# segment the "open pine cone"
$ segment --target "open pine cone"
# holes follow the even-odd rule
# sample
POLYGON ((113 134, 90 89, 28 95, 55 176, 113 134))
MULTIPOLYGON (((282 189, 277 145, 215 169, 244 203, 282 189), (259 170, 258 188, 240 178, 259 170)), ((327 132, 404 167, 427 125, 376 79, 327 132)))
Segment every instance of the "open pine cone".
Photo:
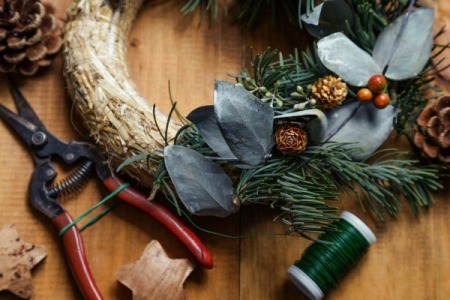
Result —
POLYGON ((317 99, 321 107, 326 109, 333 108, 340 106, 345 99, 347 95, 348 91, 346 83, 341 80, 341 78, 337 78, 331 75, 328 75, 319 79, 313 84, 312 88, 312 92, 313 96, 317 99))
POLYGON ((35 74, 40 67, 50 66, 53 55, 57 53, 61 49, 62 43, 61 34, 62 36, 61 23, 53 16, 53 10, 50 6, 42 4, 39 0, 0 0, 0 72, 7 73, 15 72, 30 76, 35 74))
POLYGON ((445 163, 450 163, 450 96, 444 96, 436 100, 430 101, 418 118, 416 132, 414 138, 415 145, 421 150, 423 155, 428 158, 437 159, 445 163))

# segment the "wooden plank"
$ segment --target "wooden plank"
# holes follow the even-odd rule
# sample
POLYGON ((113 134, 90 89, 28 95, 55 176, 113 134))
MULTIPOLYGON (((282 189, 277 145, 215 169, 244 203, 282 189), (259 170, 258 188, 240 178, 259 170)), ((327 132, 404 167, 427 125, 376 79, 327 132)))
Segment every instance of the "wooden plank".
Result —
MULTIPOLYGON (((219 22, 210 29, 205 22, 199 27, 196 19, 182 17, 179 12, 180 2, 169 1, 162 3, 145 5, 129 41, 129 64, 132 76, 143 95, 167 112, 169 108, 167 82, 171 79, 173 92, 183 114, 202 104, 211 104, 214 79, 227 79, 227 73, 237 73, 249 56, 251 45, 257 52, 269 45, 289 53, 294 47, 305 47, 311 41, 292 27, 276 29, 268 25, 255 32, 245 33, 232 24, 219 22)), ((395 222, 390 220, 383 225, 377 224, 359 208, 355 201, 345 200, 344 206, 364 219, 376 232, 379 241, 331 295, 330 299, 446 299, 450 292, 449 187, 436 196, 437 205, 418 219, 412 216, 407 207, 395 222)), ((301 299, 302 295, 286 278, 285 271, 299 256, 310 242, 296 237, 276 236, 272 233, 284 233, 285 226, 271 221, 277 213, 263 208, 245 207, 240 214, 223 220, 213 218, 195 219, 199 226, 231 235, 246 234, 266 234, 240 240, 223 238, 203 233, 199 234, 213 253, 216 265, 213 271, 196 270, 186 283, 188 299, 301 299)), ((47 220, 26 203, 26 189, 33 166, 27 151, 3 124, 0 128, 0 160, 2 164, 0 171, 0 225, 15 223, 23 239, 47 247, 48 259, 33 271, 34 299, 81 299, 80 295, 68 269, 55 232, 47 220)), ((182 245, 162 227, 139 212, 127 206, 121 206, 83 234, 90 263, 95 277, 106 299, 130 299, 131 293, 115 281, 114 273, 120 266, 137 260, 148 242, 153 239, 158 239, 171 257, 190 257, 182 245)), ((56 63, 48 70, 22 84, 22 89, 43 121, 53 133, 67 140, 80 139, 70 121, 71 104, 64 92, 64 85, 61 75, 61 60, 57 59, 56 63)), ((74 217, 107 194, 98 181, 91 180, 85 189, 73 198, 62 200, 74 217)), ((0 98, 3 104, 13 107, 2 79, 0 78, 0 98)), ((70 0, 54 1, 58 15, 61 19, 70 0)), ((388 145, 407 147, 405 141, 391 140, 388 145)), ((15 299, 7 293, 0 293, 0 299, 15 299)))

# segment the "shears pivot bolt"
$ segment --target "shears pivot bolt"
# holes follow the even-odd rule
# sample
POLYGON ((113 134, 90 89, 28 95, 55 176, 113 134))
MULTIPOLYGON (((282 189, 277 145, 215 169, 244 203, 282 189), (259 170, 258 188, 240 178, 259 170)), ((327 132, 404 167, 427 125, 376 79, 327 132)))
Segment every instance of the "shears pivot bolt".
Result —
POLYGON ((33 132, 31 139, 33 146, 37 147, 41 147, 45 145, 47 142, 48 141, 47 136, 44 132, 38 131, 34 133, 33 132))

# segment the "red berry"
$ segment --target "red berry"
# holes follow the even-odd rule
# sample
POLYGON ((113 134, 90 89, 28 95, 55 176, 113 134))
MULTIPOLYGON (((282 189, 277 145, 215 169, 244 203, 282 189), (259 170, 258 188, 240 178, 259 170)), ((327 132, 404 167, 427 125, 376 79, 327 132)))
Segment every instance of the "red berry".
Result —
POLYGON ((373 96, 372 91, 367 88, 363 88, 358 91, 357 96, 358 100, 362 102, 368 102, 372 100, 373 96))
POLYGON ((374 93, 381 93, 385 88, 387 84, 386 78, 382 75, 381 74, 377 74, 370 77, 368 84, 368 88, 374 93))
POLYGON ((390 103, 390 99, 389 95, 385 93, 380 93, 382 94, 377 95, 374 100, 373 103, 375 107, 379 109, 383 109, 389 105, 390 103))

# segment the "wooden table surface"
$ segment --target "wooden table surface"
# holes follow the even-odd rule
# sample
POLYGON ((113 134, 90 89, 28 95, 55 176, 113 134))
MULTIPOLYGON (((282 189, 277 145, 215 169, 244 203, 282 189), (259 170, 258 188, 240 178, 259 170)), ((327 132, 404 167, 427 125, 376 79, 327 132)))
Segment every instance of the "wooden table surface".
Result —
MULTIPOLYGON (((147 3, 140 14, 130 38, 128 59, 132 75, 138 88, 149 101, 154 102, 165 112, 169 111, 168 80, 171 80, 174 95, 182 112, 186 114, 199 105, 211 103, 214 79, 229 79, 226 73, 237 73, 248 59, 252 45, 256 53, 268 46, 290 52, 295 47, 303 48, 310 43, 296 28, 288 27, 279 30, 267 25, 252 33, 243 32, 235 25, 220 20, 210 30, 205 22, 199 26, 197 18, 180 16, 179 10, 183 1, 162 1, 165 3, 147 3)), ((378 242, 327 299, 448 299, 450 295, 450 189, 446 180, 446 189, 436 194, 436 205, 418 217, 413 216, 407 204, 397 220, 388 220, 384 223, 376 222, 361 210, 354 200, 346 198, 342 206, 358 215, 375 231, 378 242)), ((297 237, 267 235, 240 239, 230 239, 198 233, 213 254, 216 267, 210 271, 196 269, 186 282, 185 287, 188 299, 303 299, 302 294, 286 279, 286 270, 301 254, 310 242, 297 237)), ((81 299, 61 251, 61 246, 50 223, 27 203, 27 187, 33 164, 28 152, 11 131, 2 124, 0 128, 0 226, 14 223, 24 240, 47 247, 48 257, 33 272, 34 299, 81 299)), ((115 280, 115 272, 123 265, 137 260, 147 244, 154 239, 158 239, 171 257, 190 257, 186 249, 166 230, 154 221, 131 207, 121 206, 82 234, 93 273, 106 299, 131 299, 131 292, 115 280)), ((21 83, 21 88, 43 121, 54 134, 66 140, 82 139, 71 123, 71 102, 65 94, 60 57, 53 66, 38 76, 21 83)), ((240 213, 226 219, 202 218, 194 219, 203 227, 231 235, 281 233, 285 230, 284 226, 272 220, 276 212, 258 207, 245 207, 240 213)), ((85 189, 76 196, 61 202, 75 217, 107 194, 98 180, 91 180, 85 189)), ((4 78, 0 76, 0 102, 12 108, 12 103, 4 83, 4 78)), ((54 1, 57 16, 63 18, 65 9, 70 1, 54 1)), ((387 145, 408 149, 408 143, 392 137, 387 145)), ((7 292, 0 292, 0 299, 16 299, 7 292)))

